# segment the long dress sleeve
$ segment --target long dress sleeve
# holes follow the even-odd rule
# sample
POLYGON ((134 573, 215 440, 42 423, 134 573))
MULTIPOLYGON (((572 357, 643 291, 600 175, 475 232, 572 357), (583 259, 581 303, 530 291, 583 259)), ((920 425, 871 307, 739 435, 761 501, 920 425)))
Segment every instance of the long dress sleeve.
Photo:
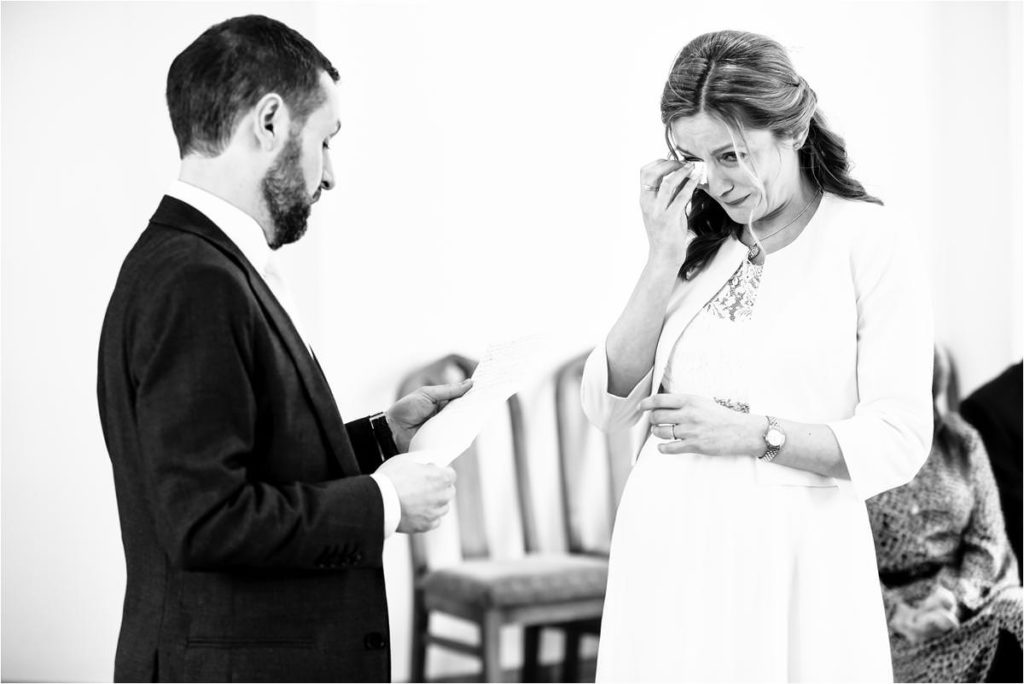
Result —
MULTIPOLYGON (((882 222, 850 228, 859 232, 852 239, 850 265, 856 290, 857 320, 857 370, 858 403, 852 417, 828 423, 837 440, 849 472, 854 491, 865 500, 885 490, 900 486, 912 479, 927 457, 932 435, 931 385, 933 349, 933 325, 928 276, 917 254, 899 228, 882 222)), ((867 215, 882 218, 882 209, 872 207, 879 213, 867 215)))
POLYGON ((609 433, 629 428, 637 423, 642 413, 638 408, 641 401, 652 394, 653 366, 624 398, 608 392, 608 362, 604 343, 603 342, 592 351, 585 364, 581 387, 581 400, 583 409, 591 423, 603 431, 609 433))

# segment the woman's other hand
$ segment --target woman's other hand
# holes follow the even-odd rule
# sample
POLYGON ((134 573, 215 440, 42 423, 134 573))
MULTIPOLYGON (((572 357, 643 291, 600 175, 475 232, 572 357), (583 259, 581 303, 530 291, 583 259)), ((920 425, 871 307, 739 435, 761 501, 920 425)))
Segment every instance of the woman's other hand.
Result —
POLYGON ((763 452, 765 447, 763 437, 766 426, 763 418, 729 409, 706 397, 686 394, 656 394, 642 401, 639 406, 642 411, 650 411, 649 418, 652 425, 652 434, 659 438, 673 441, 657 445, 661 453, 699 453, 709 455, 757 455, 763 452))
POLYGON ((674 160, 659 159, 641 168, 641 186, 640 203, 649 243, 650 258, 670 261, 677 266, 682 264, 692 234, 687 229, 685 210, 697 185, 697 180, 693 178, 695 165, 674 160))
POLYGON ((955 600, 952 608, 948 607, 945 596, 936 597, 936 591, 919 606, 913 607, 903 603, 899 603, 890 621, 890 625, 894 631, 900 634, 912 644, 918 644, 933 638, 959 626, 959 621, 956 615, 955 600), (933 598, 941 598, 943 602, 939 602, 933 598))
POLYGON ((941 584, 936 584, 931 594, 918 605, 917 621, 923 631, 931 638, 959 626, 959 602, 953 591, 941 584))

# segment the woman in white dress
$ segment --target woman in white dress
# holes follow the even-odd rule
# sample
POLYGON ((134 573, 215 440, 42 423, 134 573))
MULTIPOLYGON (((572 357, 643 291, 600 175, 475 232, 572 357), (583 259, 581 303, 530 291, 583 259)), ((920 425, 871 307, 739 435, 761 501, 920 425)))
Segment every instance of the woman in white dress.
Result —
POLYGON ((582 389, 583 406, 592 422, 607 431, 625 429, 646 418, 651 430, 631 473, 616 518, 596 676, 603 681, 892 681, 888 637, 865 498, 910 481, 927 456, 931 438, 932 327, 928 280, 905 229, 849 175, 843 140, 827 128, 811 88, 794 70, 782 46, 760 35, 727 31, 698 36, 679 55, 664 90, 661 111, 671 155, 642 169, 640 202, 649 245, 648 260, 621 316, 587 362, 582 389))

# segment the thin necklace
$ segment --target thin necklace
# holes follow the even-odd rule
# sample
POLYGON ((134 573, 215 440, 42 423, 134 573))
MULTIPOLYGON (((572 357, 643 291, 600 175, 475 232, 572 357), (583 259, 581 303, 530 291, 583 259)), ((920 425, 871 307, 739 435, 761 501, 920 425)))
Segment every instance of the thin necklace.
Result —
MULTIPOLYGON (((819 195, 821 192, 819 188, 797 216, 781 228, 762 238, 758 238, 754 236, 755 242, 748 248, 748 260, 752 260, 758 256, 760 252, 760 243, 776 235, 792 225, 800 218, 819 195)), ((753 231, 751 227, 752 236, 753 231)))

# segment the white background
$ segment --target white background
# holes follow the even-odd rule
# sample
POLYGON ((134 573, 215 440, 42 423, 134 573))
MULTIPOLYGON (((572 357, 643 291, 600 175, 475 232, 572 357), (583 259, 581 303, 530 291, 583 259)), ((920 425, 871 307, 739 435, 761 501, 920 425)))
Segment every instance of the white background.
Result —
MULTIPOLYGON (((208 26, 232 15, 259 12, 281 19, 313 40, 342 72, 343 130, 333 146, 338 188, 316 206, 308 237, 285 250, 291 286, 345 417, 356 418, 388 405, 404 373, 451 350, 478 355, 487 340, 522 330, 555 329, 554 358, 568 358, 598 341, 627 298, 646 251, 637 203, 639 167, 664 153, 658 98, 673 57, 686 41, 707 30, 738 28, 769 34, 788 48, 833 125, 847 140, 857 179, 903 213, 930 260, 939 338, 953 349, 967 393, 1022 355, 1022 5, 1018 3, 755 3, 623 2, 614 4, 497 2, 2 4, 2 677, 6 679, 109 680, 124 588, 124 567, 110 466, 99 427, 95 397, 97 343, 102 318, 119 266, 177 170, 177 152, 162 96, 171 59, 208 26)), ((525 393, 538 520, 558 523, 550 390, 539 376, 525 393)), ((397 536, 386 547, 396 680, 407 679, 411 584, 406 538, 397 536)), ((472 671, 472 660, 432 654, 431 675, 472 671)), ((563 544, 557 523, 540 525, 545 549, 563 544)), ((509 630, 506 666, 517 664, 519 635, 509 630)), ((489 500, 496 515, 507 503, 499 491, 489 500)), ((545 659, 558 657, 558 642, 545 641, 545 659)))

